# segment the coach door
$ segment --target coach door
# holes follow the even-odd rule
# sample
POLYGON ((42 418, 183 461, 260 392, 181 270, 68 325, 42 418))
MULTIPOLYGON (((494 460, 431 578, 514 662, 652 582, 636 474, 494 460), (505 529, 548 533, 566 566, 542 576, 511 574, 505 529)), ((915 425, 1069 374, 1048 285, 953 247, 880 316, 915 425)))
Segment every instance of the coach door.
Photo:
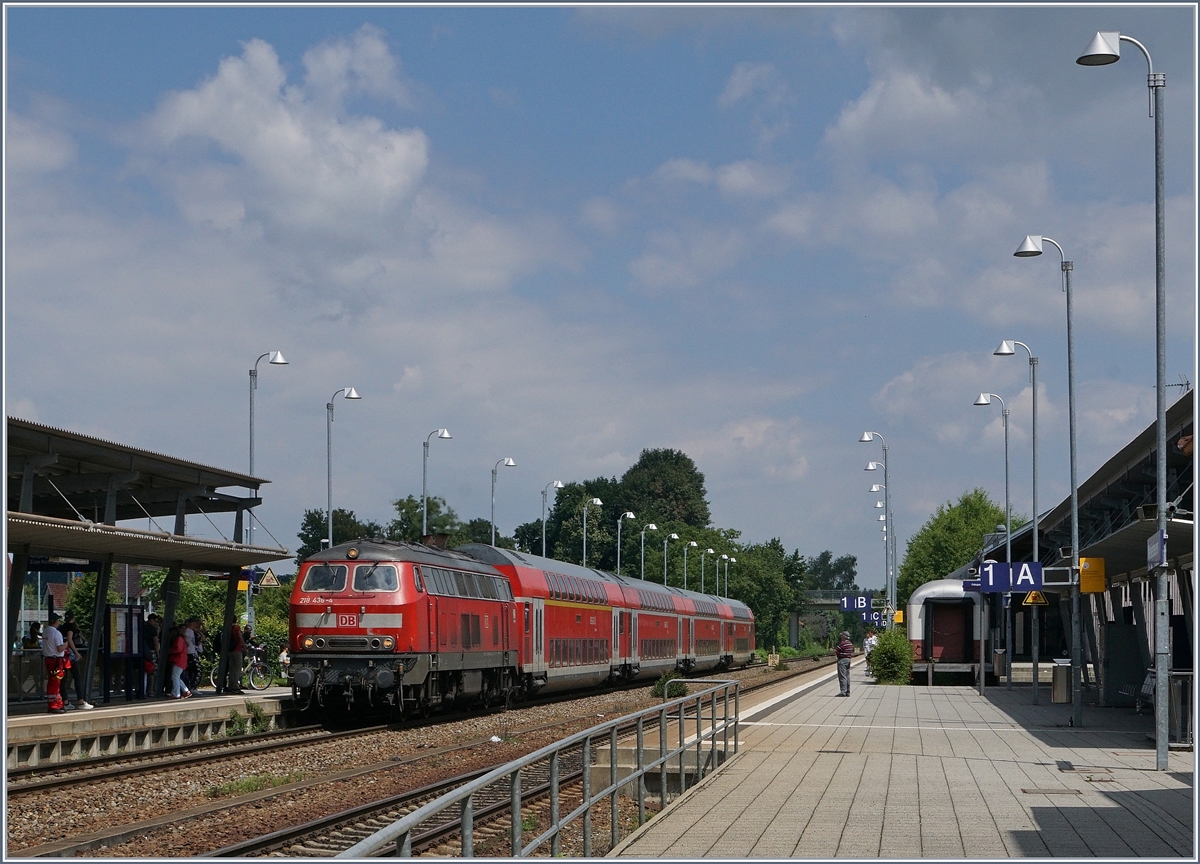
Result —
POLYGON ((610 658, 610 665, 617 666, 620 664, 620 624, 622 612, 614 608, 611 615, 612 631, 610 658))
POLYGON ((533 673, 545 672, 546 668, 544 646, 545 648, 544 627, 544 600, 540 598, 533 598, 533 673))
POLYGON ((691 646, 691 620, 687 618, 681 617, 680 622, 681 632, 679 652, 685 659, 689 659, 692 653, 691 646))
POLYGON ((639 665, 639 660, 640 654, 638 640, 638 612, 631 612, 630 642, 630 660, 633 665, 639 665))

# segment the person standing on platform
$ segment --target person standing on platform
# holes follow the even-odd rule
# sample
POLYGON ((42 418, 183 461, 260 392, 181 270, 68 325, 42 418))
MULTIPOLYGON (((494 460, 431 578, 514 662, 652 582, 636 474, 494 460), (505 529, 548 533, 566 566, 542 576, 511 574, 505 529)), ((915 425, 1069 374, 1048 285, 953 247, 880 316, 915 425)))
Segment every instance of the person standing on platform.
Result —
POLYGON ((187 620, 182 633, 186 647, 186 683, 189 691, 198 687, 200 672, 199 660, 202 643, 199 633, 200 625, 200 620, 194 617, 187 620))
MULTIPOLYGON (((173 699, 187 698, 191 696, 191 691, 183 681, 183 673, 187 669, 189 661, 188 647, 187 640, 177 625, 170 631, 169 640, 168 659, 171 665, 171 695, 173 699)), ((185 632, 189 629, 185 627, 181 629, 185 632)))
POLYGON ((159 616, 152 612, 146 619, 143 625, 141 653, 143 669, 143 694, 147 696, 151 695, 155 672, 158 667, 160 652, 160 631, 159 616))
POLYGON ((29 633, 22 638, 22 650, 35 650, 40 649, 41 645, 42 632, 42 625, 36 621, 29 624, 29 633))
POLYGON ((242 693, 242 678, 244 650, 245 646, 241 628, 238 623, 234 622, 231 629, 231 637, 227 663, 226 692, 242 693))
POLYGON ((41 648, 46 671, 46 691, 49 713, 61 714, 65 711, 60 689, 64 675, 64 665, 67 661, 66 656, 67 647, 61 633, 56 626, 59 617, 57 613, 50 613, 48 626, 43 631, 41 648))
POLYGON ((839 696, 850 697, 850 666, 854 651, 854 646, 850 639, 848 631, 842 631, 838 642, 835 647, 835 655, 837 659, 837 667, 840 690, 839 696))
POLYGON ((868 670, 870 670, 870 662, 871 654, 878 642, 878 637, 874 630, 869 630, 863 646, 866 661, 868 670))
POLYGON ((65 656, 69 662, 69 676, 64 675, 62 692, 66 693, 66 686, 69 681, 74 685, 75 697, 74 705, 67 703, 63 706, 67 710, 77 709, 90 710, 95 706, 86 701, 84 685, 84 664, 79 650, 84 647, 80 629, 75 619, 75 614, 68 610, 58 628, 62 635, 67 648, 65 656))

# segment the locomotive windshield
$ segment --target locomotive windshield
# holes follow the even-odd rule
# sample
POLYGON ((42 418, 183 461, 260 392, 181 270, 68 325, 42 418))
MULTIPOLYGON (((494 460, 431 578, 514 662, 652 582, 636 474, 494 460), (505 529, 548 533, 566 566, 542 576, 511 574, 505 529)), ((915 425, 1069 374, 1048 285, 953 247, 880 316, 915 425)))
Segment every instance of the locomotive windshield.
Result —
POLYGON ((354 591, 394 591, 398 589, 398 581, 396 569, 393 565, 368 564, 361 564, 355 567, 353 586, 354 591))
POLYGON ((301 590, 308 592, 339 592, 345 589, 348 568, 344 565, 335 565, 315 564, 308 569, 301 590))

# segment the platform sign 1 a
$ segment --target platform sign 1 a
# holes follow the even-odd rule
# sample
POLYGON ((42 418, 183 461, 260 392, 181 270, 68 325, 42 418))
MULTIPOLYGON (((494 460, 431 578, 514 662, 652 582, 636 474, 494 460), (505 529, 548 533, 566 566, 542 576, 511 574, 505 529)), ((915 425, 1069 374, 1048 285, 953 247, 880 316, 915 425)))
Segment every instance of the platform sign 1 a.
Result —
POLYGON ((980 567, 979 591, 986 593, 1002 593, 1012 591, 1021 591, 1040 590, 1043 586, 1042 564, 1035 562, 1018 562, 1013 564, 992 562, 987 562, 980 567))
POLYGON ((1012 571, 1012 591, 1022 591, 1041 590, 1043 586, 1043 579, 1042 566, 1040 562, 1018 562, 1011 565, 1012 571))
POLYGON ((840 607, 843 612, 858 612, 869 611, 871 608, 871 602, 870 597, 863 595, 845 595, 840 598, 840 607))

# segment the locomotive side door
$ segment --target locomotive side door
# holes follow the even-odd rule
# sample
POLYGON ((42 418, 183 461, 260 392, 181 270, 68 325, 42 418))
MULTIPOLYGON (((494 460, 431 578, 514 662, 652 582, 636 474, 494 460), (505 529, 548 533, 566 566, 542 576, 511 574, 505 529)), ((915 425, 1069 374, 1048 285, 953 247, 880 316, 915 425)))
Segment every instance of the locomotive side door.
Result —
POLYGON ((610 665, 619 665, 620 647, 619 634, 620 626, 620 617, 622 613, 614 607, 611 611, 611 622, 612 626, 611 631, 612 636, 610 652, 610 665))
POLYGON ((533 611, 531 602, 523 602, 523 628, 521 642, 523 649, 521 653, 521 659, 524 671, 531 671, 533 662, 533 611))

